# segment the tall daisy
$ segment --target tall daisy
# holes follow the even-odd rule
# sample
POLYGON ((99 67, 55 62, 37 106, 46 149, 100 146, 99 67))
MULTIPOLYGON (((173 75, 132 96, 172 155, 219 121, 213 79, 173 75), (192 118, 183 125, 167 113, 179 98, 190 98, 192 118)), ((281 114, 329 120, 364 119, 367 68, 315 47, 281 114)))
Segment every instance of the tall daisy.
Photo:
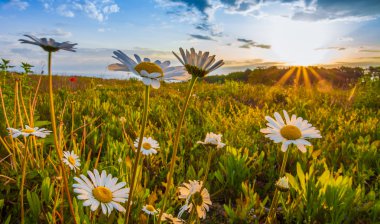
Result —
POLYGON ((281 149, 284 153, 290 144, 295 144, 300 151, 304 153, 306 152, 305 146, 311 146, 311 143, 306 139, 317 138, 321 138, 320 132, 307 121, 300 117, 297 118, 296 115, 293 114, 291 118, 289 116, 287 112, 283 110, 285 121, 278 112, 274 113, 275 120, 271 117, 267 116, 264 118, 268 121, 267 125, 268 127, 259 131, 266 134, 265 136, 270 139, 277 143, 282 143, 281 149))
MULTIPOLYGON (((158 142, 153 139, 154 138, 148 137, 149 138, 143 137, 141 149, 141 153, 144 155, 149 155, 156 154, 159 147, 159 146, 158 142)), ((138 148, 139 140, 139 138, 137 138, 134 143, 135 148, 138 148)))
POLYGON ((69 166, 71 170, 79 169, 80 165, 80 160, 79 156, 74 153, 74 151, 68 152, 70 151, 65 151, 63 152, 64 156, 62 159, 65 164, 69 166))
POLYGON ((40 46, 44 50, 48 52, 55 52, 60 50, 64 50, 68 51, 75 52, 75 45, 78 45, 75 43, 71 43, 67 41, 65 42, 58 42, 51 38, 47 39, 48 38, 38 38, 32 35, 23 35, 31 40, 20 39, 19 41, 22 43, 30 44, 40 46))
POLYGON ((190 179, 189 183, 183 183, 181 187, 178 188, 179 194, 180 192, 179 198, 182 199, 186 199, 185 205, 182 206, 178 215, 178 217, 181 217, 184 211, 188 211, 190 213, 194 208, 195 206, 195 210, 199 218, 201 218, 205 219, 206 217, 206 212, 209 211, 209 206, 213 204, 212 203, 210 199, 210 196, 207 189, 203 187, 203 183, 201 180, 200 182, 196 180, 192 181, 190 179))
POLYGON ((211 72, 220 67, 224 64, 223 60, 220 60, 215 63, 215 55, 210 56, 210 52, 204 52, 200 51, 196 53, 194 48, 191 48, 190 51, 186 50, 186 54, 182 48, 179 48, 182 58, 173 52, 173 53, 191 76, 190 84, 187 91, 185 100, 178 123, 175 134, 173 145, 173 150, 168 177, 167 178, 167 185, 164 196, 163 200, 163 204, 161 210, 158 221, 160 223, 162 215, 164 210, 169 196, 169 192, 172 186, 172 178, 174 171, 175 162, 177 153, 180 135, 181 130, 185 115, 192 92, 195 84, 198 78, 204 77, 211 72))
POLYGON ((170 67, 170 61, 166 61, 162 62, 158 60, 153 62, 149 58, 145 58, 142 60, 140 56, 134 53, 135 60, 134 60, 121 51, 119 50, 114 52, 114 58, 121 62, 121 63, 112 64, 108 66, 108 69, 114 71, 124 71, 131 72, 135 75, 142 78, 143 83, 156 89, 160 88, 160 80, 170 81, 174 80, 181 81, 185 81, 191 78, 189 74, 185 70, 183 66, 170 67))
POLYGON ((36 127, 33 128, 27 125, 26 124, 24 129, 20 129, 8 128, 7 129, 11 132, 12 138, 16 138, 20 136, 21 135, 25 137, 27 137, 31 135, 42 138, 44 138, 52 132, 44 128, 40 128, 36 127))
POLYGON ((222 66, 224 64, 223 60, 218 60, 220 61, 215 62, 215 55, 210 56, 209 52, 205 52, 199 51, 197 54, 194 48, 191 48, 190 51, 186 49, 186 53, 182 48, 179 49, 181 56, 180 58, 175 52, 172 52, 181 63, 183 65, 184 65, 189 74, 193 76, 200 77, 204 77, 211 72, 222 66))
MULTIPOLYGON (((58 42, 53 39, 49 38, 50 39, 44 38, 38 38, 32 35, 23 35, 29 38, 29 40, 22 39, 18 40, 22 43, 35 45, 41 47, 44 51, 48 52, 48 64, 49 86, 49 98, 50 114, 54 138, 54 142, 55 148, 60 159, 63 157, 61 147, 59 143, 56 125, 54 102, 53 86, 52 69, 52 53, 61 50, 75 52, 75 48, 76 43, 64 42, 58 42)), ((68 201, 71 215, 75 217, 75 215, 74 208, 71 199, 66 172, 64 168, 63 160, 60 160, 60 165, 62 169, 63 180, 67 197, 66 197, 68 201)), ((75 218, 74 219, 74 223, 76 223, 75 218)))
POLYGON ((121 182, 117 183, 118 178, 114 177, 114 179, 111 174, 106 175, 106 171, 103 170, 101 174, 99 174, 98 170, 95 168, 93 172, 89 171, 87 172, 90 179, 83 174, 78 177, 74 177, 75 182, 77 183, 73 184, 74 192, 78 194, 77 198, 84 201, 82 206, 91 206, 91 211, 96 211, 100 204, 103 214, 107 215, 111 214, 112 210, 115 209, 121 212, 125 212, 125 208, 118 203, 124 203, 128 198, 129 192, 129 188, 123 187, 127 184, 125 182, 121 182))
POLYGON ((276 143, 282 143, 281 149, 284 153, 283 159, 279 174, 280 178, 276 183, 276 187, 273 198, 267 218, 267 223, 273 223, 276 216, 276 212, 278 201, 282 191, 286 190, 288 187, 287 177, 284 177, 286 165, 289 153, 288 146, 292 144, 296 145, 299 150, 304 153, 306 152, 306 146, 311 146, 311 143, 306 139, 317 138, 321 138, 320 132, 314 127, 306 120, 293 114, 291 118, 289 116, 287 112, 283 110, 285 121, 277 111, 274 115, 275 119, 271 117, 267 116, 264 118, 268 121, 267 125, 268 127, 260 130, 266 137, 271 139, 276 143))

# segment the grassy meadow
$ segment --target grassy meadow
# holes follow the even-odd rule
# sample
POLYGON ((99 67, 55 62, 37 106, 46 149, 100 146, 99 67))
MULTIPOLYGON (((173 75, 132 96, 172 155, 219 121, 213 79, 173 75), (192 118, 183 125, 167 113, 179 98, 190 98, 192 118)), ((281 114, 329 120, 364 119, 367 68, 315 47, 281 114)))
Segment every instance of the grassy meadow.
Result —
MULTIPOLYGON (((380 156, 379 152, 380 144, 380 84, 378 80, 371 80, 364 77, 345 88, 334 88, 323 91, 315 87, 265 85, 227 80, 223 83, 211 83, 198 79, 191 96, 180 136, 173 178, 174 186, 170 191, 165 211, 176 217, 185 200, 178 198, 178 186, 190 180, 202 180, 209 165, 209 171, 203 186, 208 190, 212 204, 204 219, 193 218, 191 213, 186 212, 180 217, 189 223, 264 223, 268 214, 284 154, 280 149, 282 144, 275 144, 259 130, 266 127, 265 117, 284 110, 307 120, 320 131, 322 138, 309 140, 312 144, 303 154, 293 145, 289 146, 289 157, 286 164, 286 176, 289 182, 289 190, 280 194, 277 212, 277 223, 380 223, 380 156), (226 146, 219 149, 212 149, 196 142, 203 141, 208 132, 223 134, 222 141, 226 146), (214 154, 208 163, 209 150, 214 154)), ((53 133, 44 138, 28 137, 11 138, 7 127, 18 129, 26 125, 52 130, 49 107, 48 76, 7 74, 1 87, 0 143, 0 223, 20 223, 21 207, 23 203, 24 223, 73 223, 75 218, 76 223, 125 223, 125 214, 115 210, 109 215, 102 214, 101 209, 94 211, 84 205, 73 190, 74 177, 93 169, 104 170, 129 186, 136 155, 133 143, 139 136, 143 116, 144 100, 144 84, 136 80, 108 80, 79 77, 74 81, 62 76, 53 76, 55 116, 57 120, 58 141, 64 151, 73 151, 80 157, 81 167, 75 171, 65 167, 75 216, 71 215, 65 192, 60 159, 54 147, 53 133)), ((144 205, 150 204, 157 209, 161 209, 173 148, 174 137, 189 83, 161 83, 160 89, 151 89, 145 136, 154 138, 159 144, 158 154, 142 156, 137 168, 136 184, 131 209, 131 223, 157 223, 157 218, 142 211, 144 205)))

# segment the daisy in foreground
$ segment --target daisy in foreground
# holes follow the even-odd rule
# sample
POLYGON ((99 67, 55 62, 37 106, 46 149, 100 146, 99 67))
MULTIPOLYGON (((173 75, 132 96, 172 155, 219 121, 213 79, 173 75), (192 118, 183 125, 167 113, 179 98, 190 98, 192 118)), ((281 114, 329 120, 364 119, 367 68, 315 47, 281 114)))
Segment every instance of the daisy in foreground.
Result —
POLYGON ((148 204, 148 205, 143 206, 142 211, 143 211, 147 214, 150 215, 154 215, 158 212, 154 207, 154 206, 148 204))
POLYGON ((181 187, 178 188, 180 194, 179 197, 181 199, 186 199, 185 205, 182 206, 178 215, 178 218, 182 216, 183 212, 187 210, 190 213, 195 206, 196 212, 197 213, 199 218, 201 218, 205 219, 206 217, 206 211, 209 211, 209 205, 212 205, 212 202, 211 202, 209 193, 207 189, 203 187, 203 183, 201 180, 200 182, 196 180, 192 181, 190 179, 189 183, 183 183, 181 187))
POLYGON ((62 160, 63 162, 69 166, 71 170, 79 169, 80 165, 80 161, 79 156, 74 153, 74 151, 68 152, 70 151, 64 151, 63 154, 64 154, 62 160))
MULTIPOLYGON (((154 138, 148 137, 150 138, 143 137, 141 152, 144 155, 148 155, 157 154, 157 150, 159 147, 159 146, 158 142, 153 139, 154 138)), ((137 138, 134 143, 135 148, 138 148, 139 138, 137 138)))
POLYGON ((180 81, 188 81, 191 77, 185 70, 183 66, 170 67, 170 61, 166 61, 162 62, 158 60, 152 62, 148 57, 141 60, 140 55, 134 54, 136 61, 135 61, 124 53, 119 50, 114 52, 115 56, 112 56, 123 64, 118 63, 109 65, 107 69, 114 71, 124 71, 131 72, 139 77, 141 77, 144 84, 148 86, 152 85, 151 86, 157 90, 160 86, 160 80, 171 81, 175 80, 180 81))
POLYGON ((180 62, 183 66, 184 65, 189 74, 196 77, 204 77, 211 72, 222 66, 224 64, 223 60, 220 60, 215 63, 215 55, 209 56, 209 52, 205 52, 199 51, 197 54, 194 48, 191 48, 190 51, 186 50, 186 52, 181 48, 179 49, 181 56, 180 58, 175 52, 172 52, 180 62))
POLYGON ((282 143, 281 150, 284 152, 286 152, 289 145, 294 143, 300 151, 304 153, 306 152, 305 146, 311 146, 310 142, 305 139, 314 138, 321 138, 320 132, 307 121, 300 117, 297 118, 296 115, 293 114, 291 118, 289 116, 287 112, 283 110, 285 122, 279 113, 277 112, 274 113, 275 119, 266 115, 265 119, 270 123, 267 123, 267 128, 259 130, 260 132, 265 133, 267 138, 269 138, 276 143, 282 143))
POLYGON ((25 137, 27 137, 30 135, 36 136, 37 137, 44 138, 52 132, 44 128, 40 128, 36 127, 32 128, 29 126, 27 125, 26 124, 24 129, 21 129, 7 128, 7 130, 11 131, 12 138, 16 138, 20 136, 21 135, 25 137))
POLYGON ((222 144, 222 139, 221 141, 222 136, 221 134, 217 134, 210 132, 211 133, 207 133, 205 138, 204 142, 200 141, 197 142, 198 144, 209 145, 215 146, 218 149, 222 148, 226 145, 223 143, 222 144))
POLYGON ((180 219, 181 218, 174 217, 170 214, 166 213, 163 213, 161 219, 161 221, 165 221, 172 224, 180 224, 185 223, 184 220, 180 219))
POLYGON ((111 174, 107 175, 104 169, 100 175, 97 169, 94 169, 94 172, 89 171, 87 172, 90 179, 83 174, 78 177, 74 177, 74 179, 77 183, 73 184, 74 192, 80 194, 76 197, 80 200, 84 200, 83 206, 91 206, 91 211, 96 211, 100 204, 103 214, 107 215, 111 214, 112 210, 115 209, 121 212, 125 212, 125 208, 118 203, 124 203, 128 198, 129 192, 129 188, 125 188, 126 183, 124 182, 117 183, 118 178, 114 177, 114 179, 111 174))

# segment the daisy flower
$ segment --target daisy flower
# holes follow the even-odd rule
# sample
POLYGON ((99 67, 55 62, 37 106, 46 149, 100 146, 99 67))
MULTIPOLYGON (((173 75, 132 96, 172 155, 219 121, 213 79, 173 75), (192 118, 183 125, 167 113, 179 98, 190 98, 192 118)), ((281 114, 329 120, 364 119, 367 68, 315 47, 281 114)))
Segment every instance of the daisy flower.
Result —
POLYGON ((288 179, 286 176, 281 177, 279 180, 278 179, 275 185, 280 191, 285 192, 289 190, 289 186, 288 179))
POLYGON ((161 221, 167 221, 168 223, 175 224, 180 224, 184 223, 184 220, 181 219, 176 217, 173 217, 173 215, 167 213, 163 213, 161 219, 161 221))
POLYGON ((27 125, 26 124, 24 129, 21 129, 7 128, 7 130, 11 131, 12 138, 16 138, 21 135, 25 137, 27 137, 30 135, 36 136, 37 137, 44 138, 52 132, 44 128, 40 128, 36 127, 32 128, 29 126, 27 125))
POLYGON ((195 208, 199 218, 201 218, 205 219, 206 217, 206 211, 209 211, 209 207, 212 203, 210 199, 210 196, 207 189, 203 187, 203 183, 201 180, 200 182, 196 180, 192 182, 190 179, 189 183, 183 183, 181 187, 178 188, 180 194, 179 197, 181 199, 186 199, 185 205, 182 206, 178 215, 178 218, 182 216, 183 212, 187 210, 190 213, 195 206, 195 208))
POLYGON ((267 123, 267 128, 259 130, 264 133, 266 137, 271 139, 276 143, 282 143, 281 149, 284 153, 290 144, 295 144, 301 152, 305 153, 306 151, 305 146, 311 146, 310 142, 305 139, 314 138, 321 138, 320 132, 307 121, 300 117, 297 118, 296 115, 293 114, 291 118, 289 116, 287 112, 283 110, 285 122, 279 113, 275 111, 275 119, 266 115, 265 119, 270 123, 267 123))
POLYGON ((48 52, 55 52, 59 50, 64 50, 68 51, 75 52, 75 50, 74 46, 78 44, 74 43, 66 42, 59 43, 61 42, 56 42, 54 39, 50 38, 49 39, 45 38, 38 38, 32 35, 23 35, 25 36, 31 39, 31 40, 20 39, 19 41, 22 43, 32 44, 35 45, 39 46, 48 52))
MULTIPOLYGON (((150 138, 143 137, 141 152, 144 155, 148 155, 157 154, 157 150, 159 147, 159 146, 158 142, 153 139, 154 138, 148 137, 150 138)), ((139 138, 137 138, 134 143, 135 148, 138 148, 139 138)))
POLYGON ((80 165, 80 161, 79 156, 74 153, 74 151, 68 152, 70 151, 64 151, 63 153, 64 155, 62 159, 63 162, 69 166, 71 170, 79 169, 80 165))
POLYGON ((129 194, 129 188, 123 187, 127 184, 125 182, 121 182, 117 183, 118 178, 114 177, 114 179, 111 174, 107 175, 104 169, 100 175, 97 169, 94 169, 94 172, 88 171, 87 172, 90 179, 83 174, 78 177, 73 177, 76 182, 73 186, 75 193, 80 194, 76 197, 80 200, 84 200, 83 206, 91 206, 91 211, 96 211, 100 204, 103 214, 107 215, 112 214, 111 213, 114 208, 120 212, 125 212, 125 208, 118 203, 125 203, 128 198, 129 194))
POLYGON ((118 63, 109 65, 107 69, 114 71, 124 71, 131 72, 139 77, 141 77, 144 84, 149 86, 150 85, 157 90, 160 86, 160 80, 171 81, 175 80, 180 81, 186 81, 192 77, 185 71, 183 66, 170 67, 170 61, 166 61, 162 62, 158 60, 153 62, 148 58, 141 59, 139 55, 134 54, 136 61, 131 58, 121 51, 119 50, 113 52, 115 56, 112 56, 123 64, 118 63))
POLYGON ((204 77, 209 73, 215 70, 220 67, 224 64, 223 60, 220 60, 215 63, 215 55, 209 56, 209 52, 205 52, 199 51, 197 54, 194 48, 191 48, 190 51, 186 50, 186 52, 181 48, 179 48, 179 49, 181 56, 180 58, 175 52, 172 52, 181 63, 183 65, 184 65, 189 74, 193 76, 200 77, 204 77))
POLYGON ((148 204, 148 205, 143 206, 142 211, 143 211, 147 214, 150 215, 154 215, 158 212, 154 207, 154 206, 148 204))
POLYGON ((217 134, 210 132, 211 133, 207 133, 205 138, 204 142, 200 141, 197 142, 197 144, 210 145, 215 146, 217 149, 222 148, 226 145, 221 141, 222 134, 217 134))

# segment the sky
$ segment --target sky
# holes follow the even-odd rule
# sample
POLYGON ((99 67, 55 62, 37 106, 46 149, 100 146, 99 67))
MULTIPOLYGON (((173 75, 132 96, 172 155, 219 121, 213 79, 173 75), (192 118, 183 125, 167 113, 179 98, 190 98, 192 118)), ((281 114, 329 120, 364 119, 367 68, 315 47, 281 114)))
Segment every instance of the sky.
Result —
POLYGON ((19 67, 22 61, 36 66, 32 69, 37 73, 46 70, 47 53, 34 45, 22 44, 18 41, 25 34, 31 34, 40 38, 45 37, 52 38, 59 42, 68 41, 78 44, 76 53, 60 51, 53 55, 53 72, 63 74, 111 75, 116 73, 107 71, 107 65, 117 62, 112 56, 114 50, 121 50, 130 55, 136 53, 143 57, 162 60, 170 60, 173 65, 180 65, 171 52, 181 47, 188 49, 193 47, 197 50, 208 51, 219 59, 224 59, 225 65, 215 73, 222 74, 265 66, 316 65, 333 67, 344 66, 380 66, 380 0, 374 0, 209 0, 0 0, 0 58, 11 59, 11 64, 19 67))

